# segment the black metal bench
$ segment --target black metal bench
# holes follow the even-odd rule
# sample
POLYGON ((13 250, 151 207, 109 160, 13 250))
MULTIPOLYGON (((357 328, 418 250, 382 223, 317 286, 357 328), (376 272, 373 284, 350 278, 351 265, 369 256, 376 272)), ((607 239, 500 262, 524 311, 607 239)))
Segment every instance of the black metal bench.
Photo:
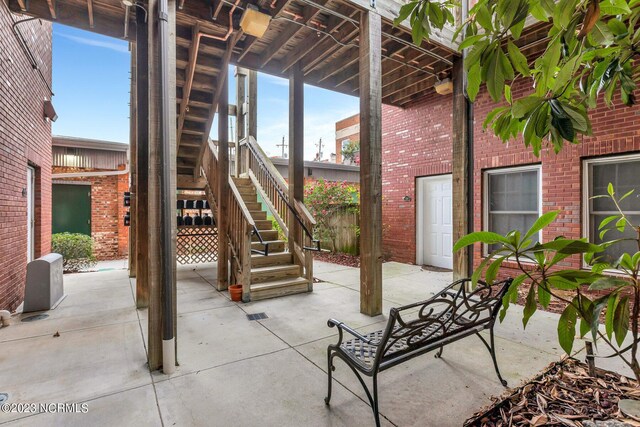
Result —
POLYGON ((480 338, 490 352, 496 373, 502 385, 506 387, 507 383, 500 374, 495 353, 493 327, 500 308, 502 299, 511 284, 512 278, 490 286, 483 282, 479 282, 476 288, 469 292, 470 279, 463 279, 455 282, 428 300, 391 309, 388 322, 385 329, 363 335, 343 323, 333 319, 328 320, 328 327, 337 327, 339 332, 338 343, 328 346, 328 392, 325 402, 329 406, 332 387, 333 358, 339 357, 350 367, 365 390, 375 416, 376 425, 380 426, 378 402, 377 377, 378 373, 420 355, 438 349, 435 358, 441 357, 444 346, 474 334, 480 338), (373 395, 369 390, 360 373, 373 378, 373 395), (489 342, 479 333, 487 328, 490 332, 489 342), (355 338, 343 341, 343 332, 347 332, 355 338))

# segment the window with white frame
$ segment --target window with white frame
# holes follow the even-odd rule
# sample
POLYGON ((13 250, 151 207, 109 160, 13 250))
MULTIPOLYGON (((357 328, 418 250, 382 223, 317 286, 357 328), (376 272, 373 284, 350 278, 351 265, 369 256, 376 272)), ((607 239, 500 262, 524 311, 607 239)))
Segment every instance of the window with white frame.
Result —
MULTIPOLYGON (((494 232, 504 235, 513 230, 519 230, 523 233, 530 228, 541 214, 541 174, 539 165, 528 166, 486 171, 484 182, 485 208, 484 217, 485 229, 494 232)), ((491 245, 487 248, 489 253, 495 250, 498 246, 491 245)), ((540 240, 539 234, 532 237, 534 243, 540 240)))
MULTIPOLYGON (((585 232, 592 243, 601 243, 599 227, 602 220, 609 216, 619 214, 613 202, 607 198, 592 198, 596 195, 608 195, 607 188, 610 182, 613 186, 618 198, 631 190, 635 190, 632 195, 624 199, 620 204, 622 209, 632 224, 640 225, 640 155, 629 155, 586 160, 584 169, 585 189, 583 193, 586 198, 583 205, 585 209, 585 232)), ((616 244, 606 249, 604 254, 610 261, 614 261, 624 252, 634 254, 637 250, 637 243, 633 241, 629 241, 616 244)), ((633 230, 628 226, 623 234, 614 228, 603 237, 605 241, 629 237, 636 238, 633 230)))

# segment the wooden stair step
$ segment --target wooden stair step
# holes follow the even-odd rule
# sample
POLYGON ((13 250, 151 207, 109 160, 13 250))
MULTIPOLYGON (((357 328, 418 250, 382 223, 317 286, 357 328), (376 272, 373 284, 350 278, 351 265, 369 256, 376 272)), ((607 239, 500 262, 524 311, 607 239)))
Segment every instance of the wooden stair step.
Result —
POLYGON ((308 282, 305 278, 299 277, 290 278, 251 285, 251 300, 254 301, 265 299, 278 297, 295 294, 308 292, 308 282))
POLYGON ((250 210, 250 213, 254 221, 257 220, 266 220, 267 218, 267 213, 264 211, 260 210, 258 211, 250 210))
POLYGON ((255 189, 252 182, 250 178, 243 178, 241 177, 239 178, 236 177, 232 179, 240 191, 240 187, 244 188, 248 187, 254 189, 255 192, 255 189))
MULTIPOLYGON (((270 229, 268 230, 260 230, 260 234, 263 240, 266 241, 273 241, 278 239, 278 232, 279 231, 270 229)), ((259 241, 258 237, 255 233, 252 237, 252 241, 255 242, 259 241)))
POLYGON ((266 256, 259 254, 252 254, 251 259, 251 264, 252 268, 287 264, 291 264, 293 260, 292 254, 288 252, 282 252, 270 254, 266 256))
POLYGON ((272 221, 267 219, 268 220, 254 220, 255 223, 258 230, 271 230, 273 229, 273 225, 272 221))
POLYGON ((241 194, 241 196, 243 200, 245 203, 246 205, 246 202, 256 202, 257 200, 257 194, 253 193, 255 194, 241 194))
POLYGON ((262 209, 262 204, 259 202, 245 202, 245 204, 250 211, 261 211, 262 209))
POLYGON ((300 274, 300 266, 293 264, 285 264, 287 265, 282 265, 259 267, 251 268, 251 284, 268 282, 283 279, 290 277, 298 277, 300 274))
MULTIPOLYGON (((285 242, 281 240, 275 240, 264 243, 269 243, 269 254, 284 252, 285 248, 285 242)), ((251 247, 252 250, 257 250, 264 251, 264 245, 259 242, 252 242, 251 247)))

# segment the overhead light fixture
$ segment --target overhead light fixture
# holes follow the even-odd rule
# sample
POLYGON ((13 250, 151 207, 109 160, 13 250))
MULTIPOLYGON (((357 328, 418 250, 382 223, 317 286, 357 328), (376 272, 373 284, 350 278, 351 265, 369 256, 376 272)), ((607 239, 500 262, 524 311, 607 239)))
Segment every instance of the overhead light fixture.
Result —
POLYGON ((256 5, 248 4, 243 14, 240 22, 240 26, 245 33, 258 38, 262 37, 266 31, 269 25, 271 19, 270 15, 261 12, 256 5))
POLYGON ((135 2, 134 2, 130 0, 122 0, 123 5, 128 6, 126 7, 130 7, 134 6, 135 2))
POLYGON ((50 100, 45 100, 44 103, 44 113, 43 111, 44 118, 48 119, 53 122, 55 122, 56 121, 58 117, 56 112, 50 100))
POLYGON ((435 89, 438 94, 443 95, 447 95, 452 93, 453 91, 453 83, 450 78, 446 78, 437 82, 434 86, 435 89))

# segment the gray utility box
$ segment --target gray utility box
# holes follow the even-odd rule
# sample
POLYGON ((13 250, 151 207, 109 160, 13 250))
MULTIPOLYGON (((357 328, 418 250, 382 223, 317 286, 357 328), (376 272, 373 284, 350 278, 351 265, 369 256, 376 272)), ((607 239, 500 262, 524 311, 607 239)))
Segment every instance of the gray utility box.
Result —
POLYGON ((64 297, 63 280, 63 258, 61 254, 51 253, 28 263, 27 268, 25 295, 23 312, 29 312, 49 310, 58 305, 64 297))

